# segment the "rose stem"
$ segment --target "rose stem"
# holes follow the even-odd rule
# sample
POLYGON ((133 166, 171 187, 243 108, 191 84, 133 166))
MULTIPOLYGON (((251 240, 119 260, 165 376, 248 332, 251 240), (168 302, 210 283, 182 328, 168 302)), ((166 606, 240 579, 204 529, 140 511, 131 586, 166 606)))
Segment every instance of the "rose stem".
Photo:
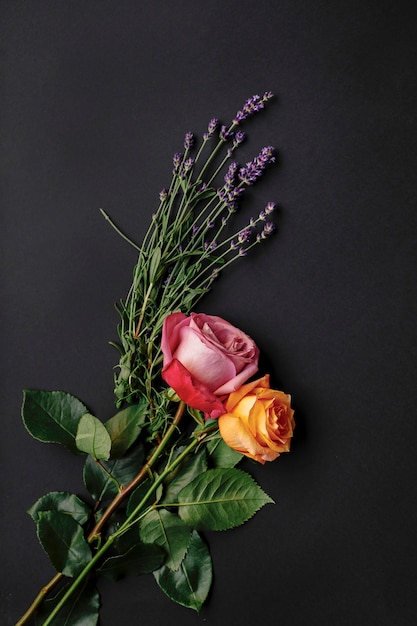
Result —
MULTIPOLYGON (((107 508, 100 519, 89 534, 87 539, 90 544, 99 537, 102 527, 122 502, 147 476, 150 469, 166 447, 171 437, 177 428, 185 409, 185 402, 180 402, 178 408, 171 424, 163 438, 149 459, 130 483, 123 487, 107 508)), ((23 626, 33 615, 46 596, 47 596, 63 577, 62 573, 58 572, 54 576, 40 591, 30 606, 21 618, 16 622, 15 626, 23 626)))
POLYGON ((119 535, 123 534, 130 526, 138 521, 137 516, 140 511, 144 506, 151 495, 155 492, 157 488, 165 479, 201 441, 202 435, 196 437, 178 457, 169 465, 165 469, 150 487, 144 496, 141 501, 118 530, 109 536, 107 540, 95 554, 90 561, 73 582, 64 595, 51 612, 46 620, 44 621, 43 626, 49 626, 66 602, 82 583, 92 569, 114 542, 119 535))

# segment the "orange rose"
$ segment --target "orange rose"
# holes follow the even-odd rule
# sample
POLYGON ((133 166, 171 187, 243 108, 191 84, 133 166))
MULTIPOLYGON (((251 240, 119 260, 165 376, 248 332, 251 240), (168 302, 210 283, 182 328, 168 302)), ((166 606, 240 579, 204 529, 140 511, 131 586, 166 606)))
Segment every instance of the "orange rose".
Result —
POLYGON ((231 393, 225 403, 227 413, 220 416, 218 422, 221 435, 225 442, 233 449, 263 464, 267 461, 274 461, 281 453, 290 451, 290 443, 295 425, 293 414, 290 404, 290 396, 280 391, 270 389, 268 374, 263 377, 250 383, 245 384, 236 391, 231 393))

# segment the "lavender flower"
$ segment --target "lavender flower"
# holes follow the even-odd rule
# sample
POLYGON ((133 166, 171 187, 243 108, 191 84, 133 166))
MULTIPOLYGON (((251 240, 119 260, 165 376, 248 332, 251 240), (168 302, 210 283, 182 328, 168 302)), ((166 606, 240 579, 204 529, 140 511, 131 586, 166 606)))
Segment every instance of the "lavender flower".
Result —
POLYGON ((228 131, 227 127, 224 124, 221 128, 219 135, 220 139, 223 141, 227 141, 233 137, 233 133, 228 131))
POLYGON ((230 189, 234 186, 235 180, 235 176, 238 168, 238 164, 236 162, 232 162, 229 166, 227 171, 224 177, 225 185, 229 189, 230 189))
POLYGON ((249 227, 247 227, 240 231, 238 235, 238 239, 239 243, 244 243, 248 241, 252 233, 252 229, 249 227))
POLYGON ((239 131, 236 132, 233 141, 233 149, 235 149, 245 140, 246 136, 244 132, 239 130, 239 131))
POLYGON ((194 144, 194 136, 192 132, 187 132, 184 139, 184 148, 187 150, 191 148, 194 144))
POLYGON ((253 185, 263 173, 267 165, 275 161, 274 150, 273 146, 267 146, 262 149, 258 156, 246 164, 247 165, 239 170, 239 179, 244 183, 248 185, 253 185))
POLYGON ((250 116, 264 108, 266 102, 273 97, 272 92, 265 92, 262 97, 256 94, 249 98, 245 103, 242 109, 237 112, 235 117, 232 122, 237 125, 250 116))
POLYGON ((213 135, 218 125, 218 119, 214 118, 209 121, 207 132, 203 134, 203 139, 208 140, 213 135))
POLYGON ((259 219, 263 221, 265 221, 267 217, 268 216, 275 210, 276 206, 274 202, 268 202, 268 203, 264 209, 259 214, 259 219))
POLYGON ((265 239, 271 235, 275 230, 275 225, 273 222, 270 222, 266 223, 261 233, 261 238, 264 239, 265 239))
POLYGON ((168 194, 167 190, 165 188, 161 190, 159 196, 161 202, 162 202, 167 199, 168 194))
POLYGON ((180 153, 176 153, 175 155, 174 153, 173 162, 174 167, 173 170, 173 174, 177 174, 179 170, 182 161, 183 155, 180 153))
POLYGON ((179 173, 179 174, 181 178, 185 178, 188 173, 192 168, 194 164, 194 159, 191 157, 184 162, 180 172, 179 173))

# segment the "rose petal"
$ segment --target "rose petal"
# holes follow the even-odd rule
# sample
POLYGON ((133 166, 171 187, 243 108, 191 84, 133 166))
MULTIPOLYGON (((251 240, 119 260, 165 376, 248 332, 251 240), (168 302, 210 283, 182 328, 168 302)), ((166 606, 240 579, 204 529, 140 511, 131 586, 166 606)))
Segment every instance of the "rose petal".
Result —
POLYGON ((178 347, 173 355, 174 358, 181 362, 184 366, 196 379, 203 380, 206 387, 213 391, 230 379, 235 377, 236 371, 234 366, 231 360, 227 358, 223 352, 213 345, 207 345, 201 333, 197 334, 192 328, 184 326, 179 333, 179 343, 178 347))
POLYGON ((177 312, 167 316, 164 321, 162 331, 161 346, 164 357, 164 365, 172 360, 172 351, 176 349, 178 341, 178 335, 179 331, 182 326, 181 322, 187 321, 187 316, 181 312, 177 312))
POLYGON ((220 416, 218 420, 220 433, 225 443, 235 450, 263 463, 265 462, 257 457, 263 454, 263 449, 256 441, 240 418, 228 413, 220 416))
POLYGON ((223 404, 219 398, 213 394, 203 385, 197 380, 193 378, 190 372, 177 360, 173 359, 166 368, 162 369, 162 377, 168 385, 170 385, 184 402, 191 407, 196 408, 202 411, 212 418, 216 418, 223 413, 225 409, 223 404))
MULTIPOLYGON (((250 393, 257 387, 269 389, 269 373, 260 378, 241 386, 231 393, 230 394, 228 399, 226 402, 226 408, 229 413, 233 408, 244 396, 250 393)), ((220 390, 216 390, 217 392, 220 390)))

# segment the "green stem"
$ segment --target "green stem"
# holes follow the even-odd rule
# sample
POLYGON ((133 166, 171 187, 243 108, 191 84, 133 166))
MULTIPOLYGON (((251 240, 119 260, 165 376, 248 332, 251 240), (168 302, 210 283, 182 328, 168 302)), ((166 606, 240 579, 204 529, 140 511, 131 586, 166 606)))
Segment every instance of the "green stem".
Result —
POLYGON ((117 227, 108 214, 101 208, 100 207, 100 211, 104 217, 109 223, 116 232, 126 241, 137 250, 140 251, 140 247, 135 243, 117 227))
POLYGON ((48 626, 56 616, 67 601, 77 589, 98 562, 104 555, 118 537, 128 530, 134 524, 138 521, 137 517, 151 496, 165 479, 186 457, 213 429, 217 428, 217 424, 215 427, 211 426, 205 431, 200 431, 200 435, 195 437, 193 440, 175 460, 170 464, 166 468, 150 487, 140 502, 125 521, 107 540, 96 553, 91 560, 80 573, 59 602, 54 608, 42 626, 48 626))
POLYGON ((31 605, 23 615, 18 621, 15 626, 23 626, 29 620, 48 594, 56 585, 63 577, 62 573, 58 572, 49 582, 49 583, 42 588, 31 605))
MULTIPOLYGON (((168 444, 171 437, 177 429, 180 420, 185 410, 185 404, 181 401, 171 424, 162 440, 147 462, 133 480, 127 485, 123 487, 107 508, 100 519, 88 535, 88 542, 91 543, 97 539, 100 535, 102 528, 124 499, 147 477, 149 470, 154 464, 168 444)), ((29 621, 45 598, 64 576, 58 572, 41 590, 36 597, 27 610, 18 621, 15 626, 22 626, 29 621)))
POLYGON ((77 577, 58 603, 51 612, 47 619, 44 621, 43 626, 48 626, 56 616, 67 601, 81 584, 96 564, 110 547, 116 539, 116 534, 112 534, 95 554, 79 575, 77 577))

